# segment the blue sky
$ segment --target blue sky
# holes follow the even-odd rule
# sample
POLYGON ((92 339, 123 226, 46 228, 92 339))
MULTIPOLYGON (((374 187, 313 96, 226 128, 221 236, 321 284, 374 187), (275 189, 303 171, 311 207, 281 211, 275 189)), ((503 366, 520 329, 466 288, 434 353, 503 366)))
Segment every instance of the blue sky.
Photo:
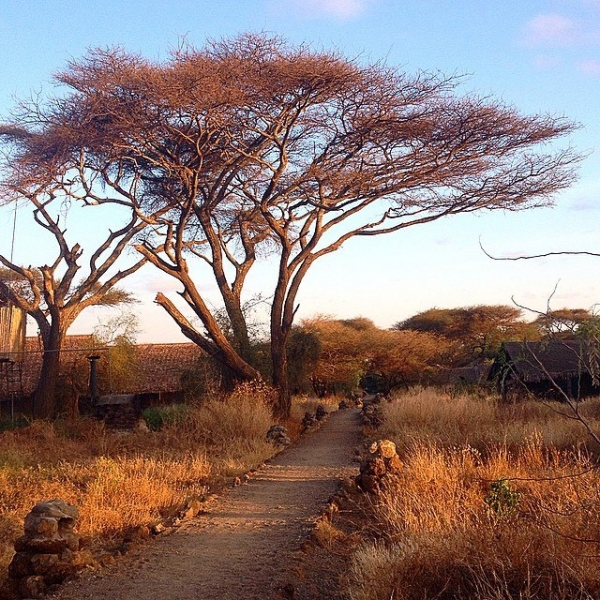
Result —
MULTIPOLYGON (((117 45, 160 61, 183 39, 200 47, 207 38, 231 37, 246 31, 273 32, 294 43, 307 43, 319 48, 333 48, 365 62, 382 60, 411 72, 425 70, 467 75, 462 90, 494 96, 526 113, 546 112, 567 116, 582 126, 567 142, 588 155, 581 167, 579 182, 556 198, 555 207, 518 213, 460 216, 382 238, 351 241, 339 252, 316 263, 301 292, 299 318, 325 312, 343 318, 364 315, 384 327, 433 306, 448 307, 516 302, 541 311, 558 283, 551 307, 591 307, 600 300, 600 258, 563 257, 523 262, 494 262, 479 250, 479 238, 492 253, 509 255, 567 249, 600 251, 597 221, 600 211, 600 0, 261 0, 179 0, 175 2, 142 1, 0 0, 0 119, 9 114, 17 98, 54 91, 50 76, 91 47, 117 45)), ((144 301, 138 308, 143 332, 139 341, 181 341, 175 325, 151 301, 158 290, 174 295, 176 287, 147 269, 125 284, 144 301)), ((19 216, 14 260, 40 265, 43 247, 38 234, 19 216)), ((0 252, 9 253, 12 228, 11 212, 0 212, 0 252)), ((73 333, 90 331, 102 314, 92 313, 76 322, 73 333)), ((265 264, 253 290, 267 292, 271 285, 271 269, 265 264)), ((84 220, 79 223, 87 240, 91 226, 84 220)))

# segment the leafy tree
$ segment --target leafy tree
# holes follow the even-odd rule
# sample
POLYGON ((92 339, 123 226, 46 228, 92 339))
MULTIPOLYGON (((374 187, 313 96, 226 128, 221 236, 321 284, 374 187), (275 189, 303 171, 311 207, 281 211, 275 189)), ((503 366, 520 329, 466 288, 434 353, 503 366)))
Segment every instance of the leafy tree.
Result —
POLYGON ((539 313, 534 323, 538 326, 542 336, 555 338, 570 339, 576 336, 578 331, 593 323, 597 323, 599 319, 598 316, 593 314, 590 310, 581 308, 561 308, 563 309, 552 310, 548 309, 546 313, 539 313))
POLYGON ((317 333, 313 331, 309 331, 303 327, 294 327, 288 339, 288 347, 290 386, 292 393, 307 393, 311 388, 314 382, 314 374, 323 349, 321 340, 317 333))
POLYGON ((93 334, 95 345, 104 350, 98 353, 101 357, 97 369, 100 393, 118 393, 135 389, 135 385, 139 378, 139 371, 136 356, 135 346, 139 332, 139 321, 136 313, 130 309, 122 306, 118 312, 110 318, 102 320, 94 329, 93 334))
POLYGON ((481 357, 489 357, 494 355, 503 341, 516 340, 527 338, 531 340, 537 338, 537 327, 524 321, 520 308, 502 305, 477 305, 477 306, 448 309, 431 308, 396 324, 392 328, 402 331, 417 331, 437 334, 454 343, 450 360, 455 364, 465 364, 481 357))
POLYGON ((328 392, 350 391, 356 388, 367 369, 370 356, 369 350, 372 345, 373 334, 379 330, 372 321, 361 319, 362 325, 359 329, 355 325, 355 320, 349 321, 338 320, 327 316, 318 316, 311 319, 303 320, 301 324, 302 330, 316 337, 320 344, 320 354, 314 366, 311 378, 315 392, 319 395, 323 395, 328 392))
POLYGON ((0 254, 0 263, 4 269, 0 274, 0 294, 35 320, 38 327, 43 347, 43 355, 41 373, 34 396, 34 409, 36 417, 51 418, 55 416, 57 408, 57 386, 59 382, 61 349, 68 330, 78 316, 87 308, 93 306, 116 306, 133 302, 132 295, 116 286, 122 279, 138 270, 146 261, 142 256, 121 269, 116 268, 121 255, 145 224, 136 220, 135 214, 118 230, 109 232, 92 253, 86 268, 82 269, 83 248, 79 243, 70 244, 66 235, 66 229, 60 226, 62 205, 56 186, 43 188, 35 187, 28 191, 19 190, 19 200, 25 204, 18 210, 31 210, 36 224, 55 242, 56 252, 53 262, 34 267, 24 267, 0 254))
POLYGON ((368 364, 367 375, 378 383, 378 391, 387 393, 400 386, 405 387, 426 382, 434 377, 439 368, 442 359, 448 351, 448 342, 439 336, 431 333, 415 331, 406 331, 382 330, 379 335, 379 342, 372 349, 368 364))
POLYGON ((347 320, 338 320, 328 317, 318 317, 302 322, 302 330, 315 336, 320 342, 321 352, 314 365, 313 380, 316 392, 334 391, 350 391, 358 386, 361 381, 377 381, 378 391, 388 392, 396 387, 413 385, 422 381, 429 371, 434 370, 440 356, 447 350, 447 343, 434 334, 414 331, 393 331, 378 328, 372 321, 362 318, 347 320))
POLYGON ((277 274, 270 312, 270 343, 274 384, 280 389, 278 412, 289 412, 288 340, 294 323, 300 286, 313 263, 353 238, 386 234, 453 215, 483 210, 518 210, 547 204, 554 193, 572 182, 577 156, 570 150, 552 152, 539 147, 571 132, 574 126, 565 119, 548 116, 525 116, 493 99, 457 94, 460 78, 428 73, 410 75, 382 64, 364 65, 334 53, 287 47, 281 40, 261 35, 247 35, 207 45, 204 49, 182 48, 160 64, 120 50, 93 50, 56 77, 67 88, 60 97, 43 105, 25 106, 9 125, 18 151, 12 155, 17 189, 39 189, 50 171, 53 181, 61 173, 61 193, 86 203, 112 203, 131 205, 151 226, 137 248, 149 262, 181 283, 181 297, 203 326, 197 329, 171 299, 160 293, 156 299, 188 337, 243 379, 257 378, 242 306, 248 276, 260 256, 272 256, 277 274), (190 266, 198 262, 215 282, 235 338, 235 344, 222 332, 206 298, 206 276, 190 266))

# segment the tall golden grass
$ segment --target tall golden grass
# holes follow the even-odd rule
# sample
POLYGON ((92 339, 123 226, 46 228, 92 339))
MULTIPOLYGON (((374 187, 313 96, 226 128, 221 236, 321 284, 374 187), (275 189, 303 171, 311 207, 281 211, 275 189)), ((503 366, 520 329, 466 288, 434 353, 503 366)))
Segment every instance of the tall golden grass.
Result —
MULTIPOLYGON (((442 600, 586 600, 600 597, 600 472, 597 467, 597 450, 580 422, 564 417, 565 406, 531 402, 510 406, 499 405, 491 397, 457 396, 426 389, 405 394, 384 408, 384 428, 377 434, 395 441, 404 464, 401 474, 372 503, 373 517, 379 528, 377 540, 363 545, 355 555, 349 575, 348 592, 350 600, 420 600, 434 598, 442 600)), ((586 401, 583 409, 593 430, 600 431, 599 411, 600 399, 586 401)))
POLYGON ((126 528, 155 523, 189 498, 206 495, 208 485, 243 472, 272 456, 277 449, 266 441, 266 433, 274 421, 264 396, 237 394, 227 401, 211 401, 196 407, 185 406, 178 418, 168 422, 160 431, 121 433, 107 430, 97 421, 85 419, 69 422, 34 422, 26 428, 0 434, 0 581, 13 554, 12 543, 22 533, 23 519, 37 501, 60 498, 77 506, 80 511, 79 533, 98 541, 116 539, 126 528))

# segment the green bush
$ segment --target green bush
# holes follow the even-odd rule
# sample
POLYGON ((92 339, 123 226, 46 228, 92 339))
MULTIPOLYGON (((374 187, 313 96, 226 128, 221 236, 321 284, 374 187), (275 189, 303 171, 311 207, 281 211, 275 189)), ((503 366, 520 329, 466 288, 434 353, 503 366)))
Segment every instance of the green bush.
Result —
POLYGON ((520 499, 520 494, 512 489, 506 479, 500 479, 491 483, 489 494, 483 499, 490 512, 495 518, 502 519, 510 518, 519 507, 520 499))
POLYGON ((182 404, 173 404, 175 405, 150 407, 143 411, 142 416, 148 427, 151 431, 159 431, 166 425, 181 423, 184 419, 188 408, 182 404))

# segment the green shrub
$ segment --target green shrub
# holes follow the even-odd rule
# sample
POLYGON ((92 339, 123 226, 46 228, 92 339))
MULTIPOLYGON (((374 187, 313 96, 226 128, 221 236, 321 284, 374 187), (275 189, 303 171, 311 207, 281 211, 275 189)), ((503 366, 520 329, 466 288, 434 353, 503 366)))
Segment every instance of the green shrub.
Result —
POLYGON ((511 488, 509 482, 505 479, 499 479, 490 484, 490 490, 484 501, 492 515, 498 519, 504 519, 509 518, 514 514, 518 507, 520 502, 520 494, 511 488))
POLYGON ((173 404, 175 405, 150 407, 143 411, 142 416, 148 427, 151 431, 159 431, 165 426, 183 422, 188 408, 182 404, 173 404))

